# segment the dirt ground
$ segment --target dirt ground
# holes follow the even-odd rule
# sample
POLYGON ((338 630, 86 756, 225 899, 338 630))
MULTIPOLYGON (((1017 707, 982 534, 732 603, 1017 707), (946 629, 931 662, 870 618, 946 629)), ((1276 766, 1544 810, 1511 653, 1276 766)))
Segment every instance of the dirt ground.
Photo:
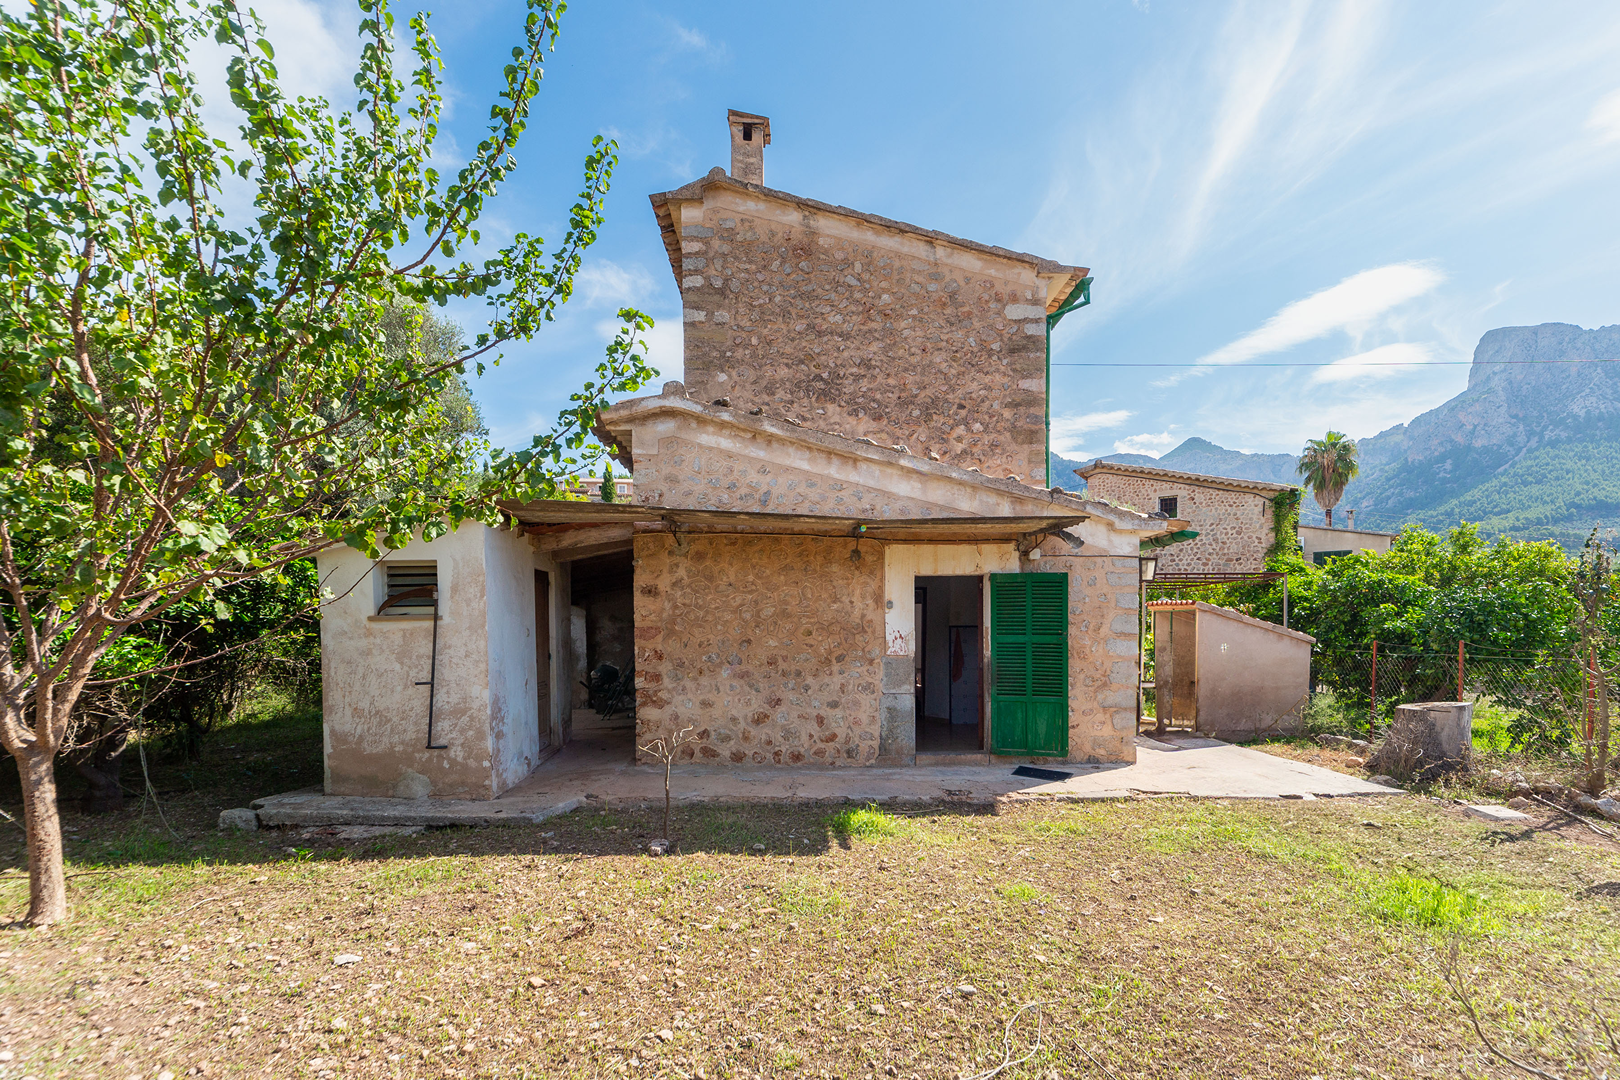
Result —
MULTIPOLYGON (((0 930, 0 1077, 264 1076, 269 1077, 967 1077, 1022 1058, 999 1077, 1402 1077, 1515 1075, 1487 1056, 1440 973, 1452 944, 1487 1033, 1512 1054, 1565 1076, 1598 1076, 1610 1057, 1592 1006, 1620 1028, 1620 847, 1564 819, 1505 828, 1465 818, 1457 805, 1420 796, 1304 802, 1152 800, 876 813, 829 806, 678 808, 679 854, 651 859, 645 841, 662 832, 661 807, 609 813, 591 807, 542 825, 370 836, 290 829, 226 836, 212 827, 218 811, 308 768, 310 728, 271 723, 222 732, 204 763, 162 765, 163 821, 151 805, 96 819, 69 812, 72 922, 47 931, 0 930)), ((19 833, 0 845, 0 904, 16 915, 26 906, 19 833)))

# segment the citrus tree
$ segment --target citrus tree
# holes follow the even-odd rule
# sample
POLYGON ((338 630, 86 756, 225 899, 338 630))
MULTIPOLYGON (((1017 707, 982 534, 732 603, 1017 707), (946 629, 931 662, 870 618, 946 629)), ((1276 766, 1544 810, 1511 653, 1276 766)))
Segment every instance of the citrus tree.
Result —
POLYGON ((17 763, 22 785, 30 872, 29 921, 48 924, 67 915, 53 763, 72 741, 75 706, 101 659, 135 628, 183 603, 204 604, 229 585, 272 574, 334 542, 376 554, 471 519, 497 525, 496 498, 555 494, 552 477, 590 464, 589 427, 608 396, 645 382, 645 317, 630 309, 605 358, 550 431, 519 452, 484 452, 476 440, 442 438, 444 391, 464 370, 497 359, 503 343, 531 338, 568 298, 584 252, 597 235, 616 148, 597 139, 585 159, 583 188, 560 243, 521 233, 487 257, 476 257, 483 207, 510 177, 563 4, 531 0, 483 141, 453 173, 434 154, 442 111, 441 57, 422 14, 400 27, 385 0, 360 0, 357 102, 344 106, 284 93, 263 27, 232 0, 39 0, 22 16, 0 9, 0 607, 0 742, 17 763), (385 346, 400 313, 461 297, 487 300, 489 323, 455 356, 385 346), (207 37, 223 46, 237 131, 208 132, 191 63, 207 37), (396 39, 406 42, 408 72, 396 72, 396 39))

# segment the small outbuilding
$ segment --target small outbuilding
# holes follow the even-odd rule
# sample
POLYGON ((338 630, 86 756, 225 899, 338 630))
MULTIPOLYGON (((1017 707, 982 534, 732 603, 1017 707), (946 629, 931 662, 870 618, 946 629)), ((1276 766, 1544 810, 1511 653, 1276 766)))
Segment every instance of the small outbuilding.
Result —
POLYGON ((1397 536, 1391 533, 1354 529, 1352 511, 1350 528, 1299 525, 1297 529, 1303 558, 1317 565, 1324 565, 1329 559, 1361 551, 1384 553, 1390 551, 1397 536))
POLYGON ((1148 603, 1154 634, 1154 688, 1158 726, 1189 729, 1214 738, 1233 741, 1299 733, 1309 692, 1311 649, 1316 640, 1309 635, 1201 601, 1165 600, 1148 603))

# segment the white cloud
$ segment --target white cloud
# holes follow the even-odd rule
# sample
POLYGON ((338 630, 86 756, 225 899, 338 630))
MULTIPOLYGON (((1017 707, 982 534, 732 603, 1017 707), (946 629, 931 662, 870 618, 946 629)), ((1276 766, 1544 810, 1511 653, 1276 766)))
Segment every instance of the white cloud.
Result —
POLYGON ((1156 458, 1161 456, 1179 442, 1180 438, 1169 431, 1156 434, 1146 433, 1132 436, 1116 441, 1114 445, 1115 452, 1147 455, 1156 458))
POLYGON ((684 343, 683 326, 679 314, 672 317, 657 320, 654 327, 647 335, 649 363, 660 372, 649 392, 656 393, 664 381, 675 380, 679 381, 684 379, 684 343))
POLYGON ((1594 106, 1589 115, 1586 126, 1596 133, 1600 142, 1609 142, 1620 141, 1620 90, 1616 90, 1601 98, 1594 106))
POLYGON ((625 266, 603 258, 589 260, 578 272, 575 279, 576 299, 589 307, 609 306, 615 309, 625 306, 644 306, 656 292, 655 283, 646 269, 639 265, 625 266))
POLYGON ((1084 441, 1081 436, 1096 431, 1118 426, 1134 415, 1128 409, 1053 417, 1051 423, 1052 451, 1069 457, 1080 452, 1084 441))
POLYGON ((672 32, 677 42, 686 47, 705 51, 711 47, 707 36, 695 29, 690 29, 675 23, 672 26, 672 32))
MULTIPOLYGON (((645 334, 648 363, 660 373, 649 389, 645 387, 634 396, 657 392, 664 381, 683 379, 684 361, 684 335, 680 316, 655 319, 654 328, 645 334)), ((614 339, 622 325, 615 317, 597 320, 594 326, 597 338, 604 344, 614 339)))
POLYGON ((713 41, 699 29, 684 26, 672 19, 663 19, 668 31, 668 38, 674 50, 699 53, 710 61, 724 60, 729 52, 725 43, 713 41))
POLYGON ((1358 273, 1330 287, 1286 306, 1257 329, 1198 359, 1198 365, 1236 364, 1281 351, 1339 330, 1355 333, 1366 330, 1377 317, 1395 307, 1433 290, 1445 280, 1445 275, 1429 265, 1408 262, 1388 265, 1358 273))
POLYGON ((1362 378, 1384 378, 1403 372, 1402 364, 1430 362, 1434 352, 1430 345, 1418 343, 1394 343, 1341 359, 1315 371, 1312 377, 1312 383, 1333 383, 1362 378))

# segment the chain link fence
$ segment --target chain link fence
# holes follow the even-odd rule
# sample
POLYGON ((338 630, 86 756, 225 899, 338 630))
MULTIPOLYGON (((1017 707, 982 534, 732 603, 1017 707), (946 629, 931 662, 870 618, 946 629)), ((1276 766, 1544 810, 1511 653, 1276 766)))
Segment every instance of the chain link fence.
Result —
POLYGON ((1307 713, 1307 726, 1320 731, 1339 729, 1376 737, 1387 727, 1396 705, 1420 701, 1461 700, 1475 702, 1475 735, 1503 750, 1567 753, 1591 739, 1590 722, 1594 708, 1586 667, 1573 657, 1550 654, 1508 654, 1463 644, 1463 649, 1428 652, 1385 647, 1317 654, 1312 663, 1312 700, 1307 713))

